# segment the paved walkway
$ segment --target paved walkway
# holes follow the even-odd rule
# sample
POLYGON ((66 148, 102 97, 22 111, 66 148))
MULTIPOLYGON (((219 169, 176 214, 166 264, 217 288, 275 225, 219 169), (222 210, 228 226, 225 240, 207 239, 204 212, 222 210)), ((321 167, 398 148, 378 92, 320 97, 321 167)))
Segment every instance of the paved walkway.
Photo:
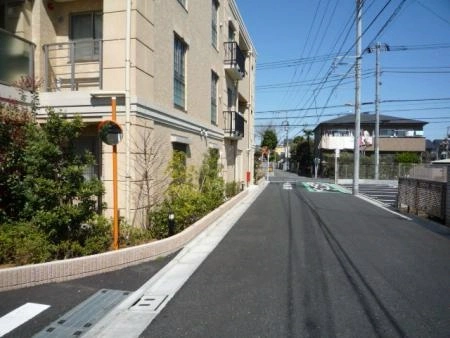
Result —
POLYGON ((187 245, 176 257, 153 277, 88 331, 84 337, 138 337, 162 310, 206 258, 214 249, 266 186, 267 181, 257 186, 252 186, 249 194, 234 208, 226 213, 187 245))

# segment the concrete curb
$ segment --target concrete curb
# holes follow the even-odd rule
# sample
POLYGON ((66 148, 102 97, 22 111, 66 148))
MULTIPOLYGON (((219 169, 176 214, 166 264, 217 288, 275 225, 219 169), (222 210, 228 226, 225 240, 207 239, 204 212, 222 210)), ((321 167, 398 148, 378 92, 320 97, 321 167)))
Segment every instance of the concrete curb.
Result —
POLYGON ((216 209, 180 233, 168 238, 142 245, 89 256, 52 262, 0 269, 0 292, 8 290, 16 289, 54 282, 60 282, 84 277, 120 269, 155 259, 159 257, 168 255, 182 248, 217 219, 248 195, 249 188, 226 202, 216 209))

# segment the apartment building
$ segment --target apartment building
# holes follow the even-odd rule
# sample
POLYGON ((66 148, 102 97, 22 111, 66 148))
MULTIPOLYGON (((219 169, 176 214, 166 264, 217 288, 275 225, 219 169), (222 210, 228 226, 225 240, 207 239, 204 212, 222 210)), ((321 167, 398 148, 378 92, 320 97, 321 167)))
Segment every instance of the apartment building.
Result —
POLYGON ((79 113, 87 125, 79 145, 80 150, 88 149, 96 156, 98 164, 86 174, 99 176, 104 183, 106 191, 104 198, 110 215, 113 203, 112 164, 112 147, 101 142, 98 135, 99 122, 112 119, 112 107, 116 107, 116 120, 123 132, 123 140, 117 145, 119 205, 120 216, 137 226, 143 223, 150 199, 157 199, 167 181, 166 168, 174 150, 186 152, 188 166, 199 167, 205 154, 212 148, 219 152, 225 182, 237 182, 244 186, 250 185, 253 174, 253 125, 256 51, 234 0, 0 0, 0 100, 7 100, 17 95, 11 84, 22 75, 34 77, 42 81, 38 119, 45 122, 46 113, 45 107, 53 107, 69 118, 79 113))
MULTIPOLYGON (((380 115, 379 134, 379 146, 380 154, 393 154, 401 152, 411 152, 420 154, 425 151, 426 140, 424 136, 423 127, 428 123, 423 121, 396 117, 385 115, 380 115)), ((349 114, 320 123, 314 130, 314 150, 321 152, 334 152, 336 149, 354 151, 354 114, 349 114)), ((358 139, 360 150, 369 154, 374 152, 375 146, 375 128, 376 118, 375 114, 361 113, 361 134, 358 139)))

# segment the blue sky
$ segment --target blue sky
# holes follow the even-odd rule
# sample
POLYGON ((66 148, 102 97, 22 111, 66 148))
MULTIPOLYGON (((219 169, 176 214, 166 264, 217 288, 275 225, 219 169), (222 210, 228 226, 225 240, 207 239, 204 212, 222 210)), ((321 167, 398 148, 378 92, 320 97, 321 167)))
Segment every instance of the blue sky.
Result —
MULTIPOLYGON (((303 134, 302 129, 313 129, 318 123, 337 117, 341 114, 352 113, 352 107, 344 104, 353 104, 355 95, 353 69, 355 50, 354 45, 356 32, 354 23, 356 0, 236 0, 237 4, 257 51, 255 125, 281 125, 284 120, 290 121, 289 137, 303 134)), ((389 45, 391 50, 380 52, 381 75, 380 98, 380 114, 426 121, 425 137, 432 140, 444 138, 450 125, 450 0, 365 0, 363 6, 362 28, 364 33, 362 39, 363 50, 377 42, 389 45)), ((361 102, 373 102, 375 98, 375 54, 364 53, 362 63, 361 102)), ((361 112, 374 112, 373 103, 361 106, 361 112)), ((283 133, 283 127, 276 127, 279 136, 283 133)), ((265 129, 257 126, 257 130, 265 129)))

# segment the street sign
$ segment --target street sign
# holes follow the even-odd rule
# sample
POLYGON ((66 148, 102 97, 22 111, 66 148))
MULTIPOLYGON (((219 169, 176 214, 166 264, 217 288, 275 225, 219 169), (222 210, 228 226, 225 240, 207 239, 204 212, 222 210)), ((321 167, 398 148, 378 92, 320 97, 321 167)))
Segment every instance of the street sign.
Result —
POLYGON ((115 122, 111 120, 107 120, 101 122, 98 127, 99 132, 101 140, 106 144, 108 145, 112 145, 113 146, 118 144, 121 140, 123 136, 122 128, 115 122))

